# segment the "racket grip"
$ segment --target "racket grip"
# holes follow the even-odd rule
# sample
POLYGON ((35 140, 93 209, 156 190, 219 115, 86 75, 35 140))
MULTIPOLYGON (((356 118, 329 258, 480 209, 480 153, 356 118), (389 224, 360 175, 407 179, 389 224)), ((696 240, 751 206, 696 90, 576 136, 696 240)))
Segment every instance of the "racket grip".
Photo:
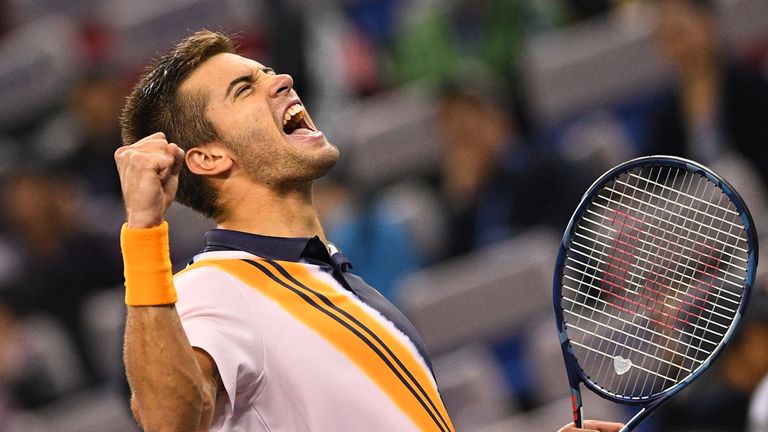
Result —
POLYGON ((573 386, 575 387, 571 387, 571 392, 572 412, 574 421, 574 425, 578 428, 583 428, 583 410, 581 396, 580 392, 577 386, 573 386))

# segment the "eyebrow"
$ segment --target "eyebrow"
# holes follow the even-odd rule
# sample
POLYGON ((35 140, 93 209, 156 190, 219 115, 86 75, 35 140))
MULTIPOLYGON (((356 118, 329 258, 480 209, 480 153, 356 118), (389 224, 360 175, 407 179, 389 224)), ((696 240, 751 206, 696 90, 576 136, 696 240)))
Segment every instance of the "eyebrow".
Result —
POLYGON ((245 82, 252 83, 256 81, 254 73, 252 72, 249 73, 236 78, 230 82, 228 86, 225 94, 225 98, 229 96, 234 87, 241 82, 245 82))

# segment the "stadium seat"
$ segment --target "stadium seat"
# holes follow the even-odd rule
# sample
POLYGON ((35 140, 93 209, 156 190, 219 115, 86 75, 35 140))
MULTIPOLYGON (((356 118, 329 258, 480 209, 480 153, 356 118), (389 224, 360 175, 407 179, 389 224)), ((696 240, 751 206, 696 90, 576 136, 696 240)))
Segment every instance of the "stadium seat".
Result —
POLYGON ((430 350, 434 353, 444 352, 470 342, 496 342, 527 331, 529 324, 538 322, 543 317, 551 317, 552 274, 559 237, 550 231, 536 229, 507 241, 423 270, 407 278, 399 289, 404 310, 420 332, 430 350))
POLYGON ((61 102, 69 96, 66 90, 80 72, 77 47, 77 36, 75 23, 63 16, 54 15, 47 16, 29 23, 15 29, 0 41, 0 56, 3 60, 0 64, 0 92, 3 96, 0 100, 0 127, 11 128, 30 120, 55 104, 61 102))

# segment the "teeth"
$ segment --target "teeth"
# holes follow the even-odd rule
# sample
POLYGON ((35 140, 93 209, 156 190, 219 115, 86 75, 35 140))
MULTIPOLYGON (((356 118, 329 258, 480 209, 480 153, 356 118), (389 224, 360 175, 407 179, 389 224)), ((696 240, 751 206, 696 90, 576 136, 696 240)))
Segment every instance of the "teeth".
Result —
POLYGON ((304 108, 301 104, 298 104, 291 106, 286 112, 284 116, 283 125, 286 125, 291 118, 304 110, 304 108))

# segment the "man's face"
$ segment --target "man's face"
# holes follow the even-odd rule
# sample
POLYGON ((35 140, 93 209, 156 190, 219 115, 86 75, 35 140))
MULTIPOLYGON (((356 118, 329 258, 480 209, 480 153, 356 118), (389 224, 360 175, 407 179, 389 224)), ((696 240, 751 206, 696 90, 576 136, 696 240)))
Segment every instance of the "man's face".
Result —
POLYGON ((281 185, 312 180, 325 174, 335 163, 338 158, 338 151, 315 126, 293 88, 293 79, 288 75, 278 75, 273 71, 257 62, 234 54, 222 53, 212 57, 199 66, 181 85, 181 92, 204 92, 207 102, 205 113, 216 129, 220 138, 234 153, 235 162, 253 179, 264 184, 281 185))
POLYGON ((656 30, 656 41, 666 59, 678 70, 684 72, 710 61, 717 52, 716 24, 712 16, 683 0, 669 0, 662 3, 658 11, 658 24, 656 30))

